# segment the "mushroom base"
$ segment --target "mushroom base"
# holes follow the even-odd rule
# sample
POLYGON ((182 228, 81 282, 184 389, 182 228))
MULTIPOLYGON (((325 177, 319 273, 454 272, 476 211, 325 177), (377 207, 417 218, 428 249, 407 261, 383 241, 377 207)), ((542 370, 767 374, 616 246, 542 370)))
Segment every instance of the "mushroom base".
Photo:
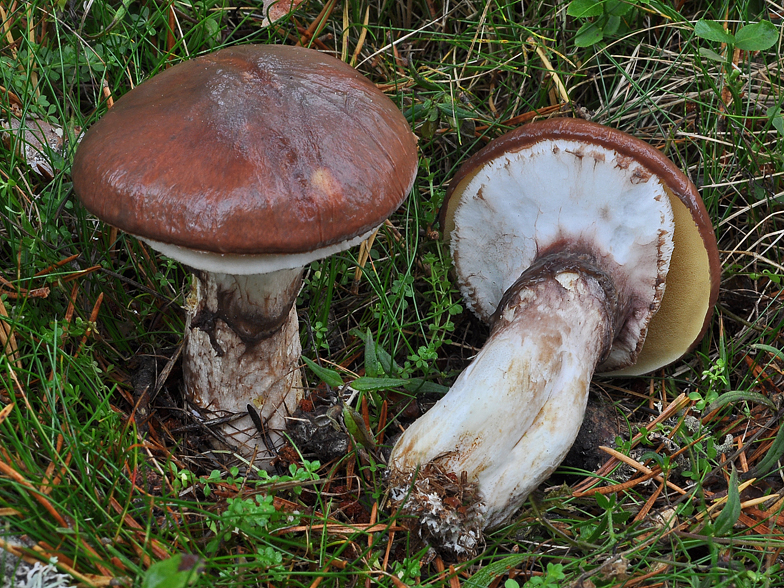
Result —
POLYGON ((303 391, 298 365, 301 352, 297 313, 293 304, 301 279, 301 270, 288 270, 261 276, 238 276, 202 273, 194 279, 194 286, 187 302, 188 316, 183 364, 185 385, 189 401, 199 408, 213 412, 220 417, 237 415, 236 419, 222 425, 220 431, 226 444, 246 457, 256 456, 256 465, 267 468, 284 442, 285 418, 296 409, 303 391), (248 404, 259 413, 262 430, 254 423, 249 413, 248 404))
POLYGON ((512 516, 528 496, 561 462, 574 441, 583 418, 591 376, 598 362, 606 353, 618 312, 611 287, 594 267, 583 272, 572 265, 568 269, 548 267, 518 282, 504 298, 504 305, 497 313, 495 328, 483 349, 442 399, 403 434, 394 447, 389 462, 392 501, 402 515, 412 515, 422 537, 436 546, 460 556, 471 556, 481 544, 481 529, 500 525, 512 516), (460 492, 450 497, 435 490, 450 479, 460 492))

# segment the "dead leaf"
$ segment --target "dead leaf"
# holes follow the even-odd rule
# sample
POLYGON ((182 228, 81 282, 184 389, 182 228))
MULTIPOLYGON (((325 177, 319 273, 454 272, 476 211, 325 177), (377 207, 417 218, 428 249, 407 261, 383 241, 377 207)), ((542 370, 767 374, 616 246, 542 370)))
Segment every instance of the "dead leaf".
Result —
POLYGON ((53 178, 59 162, 53 161, 52 154, 60 155, 63 151, 64 141, 62 127, 51 124, 43 120, 33 117, 22 119, 9 116, 7 121, 1 123, 4 132, 2 133, 3 141, 9 149, 16 149, 17 153, 23 158, 32 170, 48 180, 53 178))

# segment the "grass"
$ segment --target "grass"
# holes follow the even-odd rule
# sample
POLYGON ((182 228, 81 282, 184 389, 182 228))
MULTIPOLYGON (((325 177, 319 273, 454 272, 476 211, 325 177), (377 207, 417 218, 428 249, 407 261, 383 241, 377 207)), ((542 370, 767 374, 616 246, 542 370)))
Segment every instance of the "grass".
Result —
MULTIPOLYGON (((32 561, 51 558, 80 585, 141 584, 221 586, 413 585, 452 586, 784 586, 780 571, 783 543, 779 429, 782 374, 782 210, 784 163, 781 121, 781 37, 770 50, 742 53, 693 34, 698 19, 720 21, 732 32, 763 17, 781 29, 783 6, 757 1, 629 4, 618 29, 588 47, 575 46, 576 33, 590 19, 567 16, 567 3, 494 1, 305 2, 290 16, 264 27, 259 5, 218 1, 29 2, 2 1, 3 39, 0 54, 0 101, 6 120, 23 117, 62 129, 64 146, 47 153, 52 177, 47 177, 15 138, 0 146, 0 343, 0 507, 5 537, 26 535, 34 548, 7 548, 32 561), (350 61, 400 105, 419 137, 420 171, 413 193, 376 240, 355 294, 356 250, 311 265, 298 303, 305 355, 336 372, 346 384, 367 372, 366 333, 400 366, 395 375, 428 383, 416 403, 427 408, 482 345, 488 330, 464 309, 451 277, 448 251, 438 239, 437 213, 448 181, 462 161, 489 140, 536 116, 581 116, 631 132, 665 151, 699 187, 717 232, 723 267, 722 290, 709 331, 694 353, 648 377, 594 381, 594 395, 609 400, 620 426, 617 451, 662 473, 678 490, 659 481, 630 483, 625 491, 579 492, 601 481, 608 487, 639 476, 618 466, 563 468, 526 503, 512 523, 488 535, 483 553, 468 562, 446 562, 422 545, 385 509, 382 466, 357 451, 318 466, 294 456, 291 469, 268 479, 227 455, 210 451, 209 437, 182 408, 178 355, 183 333, 182 293, 189 280, 184 269, 89 216, 74 197, 69 171, 78 135, 129 89, 169 65, 231 44, 301 41, 350 61), (150 567, 174 554, 196 554, 200 562, 174 560, 193 575, 181 580, 174 569, 154 568, 170 584, 155 584, 150 567), (670 405, 669 418, 651 421, 670 405)), ((401 387, 363 393, 370 429, 379 432, 410 393, 401 387)), ((311 390, 328 397, 327 386, 307 370, 311 390)))

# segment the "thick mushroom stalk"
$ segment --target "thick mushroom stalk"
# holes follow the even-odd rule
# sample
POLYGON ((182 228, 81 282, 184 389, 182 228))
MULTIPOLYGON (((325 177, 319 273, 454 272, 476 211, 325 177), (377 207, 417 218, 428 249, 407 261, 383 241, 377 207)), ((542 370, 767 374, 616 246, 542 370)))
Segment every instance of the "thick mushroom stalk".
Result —
POLYGON ((620 311, 613 283, 595 267, 580 263, 564 263, 557 257, 552 264, 543 264, 529 270, 508 292, 499 308, 491 336, 469 367, 461 374, 447 395, 405 432, 395 446, 390 461, 394 499, 403 504, 403 513, 417 516, 423 533, 437 544, 459 554, 472 552, 477 546, 481 528, 498 525, 512 514, 524 498, 558 466, 571 446, 582 421, 593 370, 609 350, 620 311), (426 464, 437 466, 429 471, 454 473, 455 477, 465 477, 478 486, 479 497, 467 510, 463 504, 434 503, 435 482, 417 468, 426 464))
POLYGON ((294 303, 301 284, 302 268, 255 275, 232 275, 201 271, 194 276, 192 290, 186 301, 187 321, 183 368, 186 387, 191 401, 197 406, 225 414, 246 414, 222 427, 222 431, 228 442, 238 447, 243 455, 255 455, 264 463, 273 458, 284 441, 285 417, 295 411, 303 392, 298 364, 301 351, 297 314, 294 303), (265 430, 259 431, 248 413, 248 404, 259 412, 265 430))

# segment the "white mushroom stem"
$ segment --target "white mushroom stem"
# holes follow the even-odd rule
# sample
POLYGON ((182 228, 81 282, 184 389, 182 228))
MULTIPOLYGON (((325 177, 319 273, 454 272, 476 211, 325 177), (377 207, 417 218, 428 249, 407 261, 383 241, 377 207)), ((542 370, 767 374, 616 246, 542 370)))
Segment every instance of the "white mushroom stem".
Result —
POLYGON ((392 495, 404 513, 416 516, 421 532, 432 542, 459 554, 473 551, 483 528, 495 526, 509 518, 531 492, 559 465, 574 441, 583 418, 590 380, 598 362, 607 354, 621 310, 616 308, 615 290, 604 274, 582 270, 572 267, 535 272, 511 288, 501 305, 491 337, 469 367, 461 374, 447 395, 405 431, 394 447, 390 460, 392 495), (439 483, 425 478, 432 471, 446 472, 447 477, 477 488, 474 496, 461 496, 461 504, 435 497, 439 483))
POLYGON ((285 417, 295 410, 302 395, 301 376, 298 367, 301 349, 295 301, 301 282, 302 268, 255 275, 233 275, 203 272, 194 277, 193 288, 186 304, 188 313, 183 368, 188 397, 198 407, 215 412, 218 416, 245 415, 222 426, 222 432, 228 442, 238 448, 241 454, 249 457, 255 452, 262 466, 266 466, 284 441, 285 417), (261 433, 248 415, 249 404, 259 412, 265 431, 261 433))

